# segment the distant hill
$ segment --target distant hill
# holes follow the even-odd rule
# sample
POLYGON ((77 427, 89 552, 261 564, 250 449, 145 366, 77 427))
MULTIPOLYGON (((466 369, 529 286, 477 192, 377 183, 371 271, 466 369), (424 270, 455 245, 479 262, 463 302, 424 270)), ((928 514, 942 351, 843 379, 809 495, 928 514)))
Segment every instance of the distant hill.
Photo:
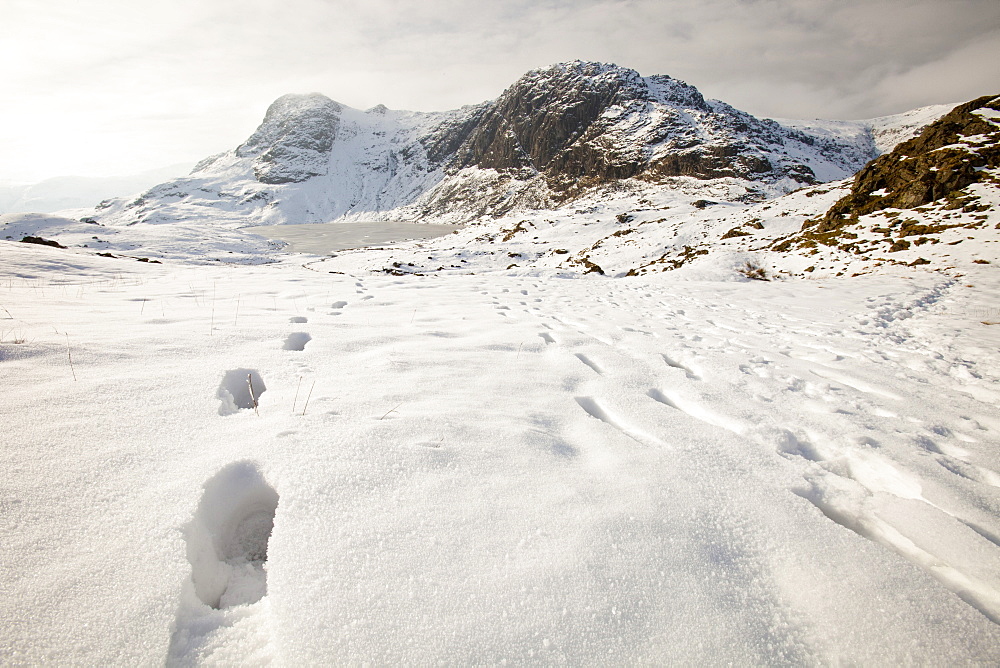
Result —
POLYGON ((0 213, 18 213, 22 212, 45 213, 93 206, 96 202, 113 197, 124 196, 144 190, 163 181, 188 172, 193 164, 181 163, 128 176, 104 177, 65 176, 52 178, 35 184, 0 184, 0 213))

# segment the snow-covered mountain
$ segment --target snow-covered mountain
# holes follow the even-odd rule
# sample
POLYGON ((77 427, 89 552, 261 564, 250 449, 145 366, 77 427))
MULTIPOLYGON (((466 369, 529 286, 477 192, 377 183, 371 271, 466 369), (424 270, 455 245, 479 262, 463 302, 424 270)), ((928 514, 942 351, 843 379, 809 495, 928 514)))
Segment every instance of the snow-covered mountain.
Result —
MULTIPOLYGON (((319 94, 283 96, 272 104, 258 130, 240 147, 201 161, 188 177, 165 182, 135 198, 110 200, 100 204, 95 218, 106 224, 164 223, 210 219, 247 225, 324 222, 334 220, 428 220, 459 222, 492 218, 518 211, 549 208, 624 179, 657 184, 678 176, 705 182, 729 178, 743 201, 757 201, 810 184, 848 177, 905 135, 912 117, 853 122, 780 122, 757 118, 722 102, 707 100, 691 85, 664 75, 643 77, 633 70, 613 65, 576 61, 528 72, 494 101, 447 112, 423 113, 389 110, 381 105, 361 112, 319 94)), ((945 112, 946 107, 917 112, 915 126, 945 112)))
POLYGON ((241 146, 199 162, 188 177, 167 181, 134 198, 104 201, 93 214, 68 213, 72 218, 23 215, 0 217, 0 237, 16 241, 29 235, 127 257, 256 264, 274 261, 285 243, 263 238, 246 227, 293 223, 401 221, 474 223, 456 234, 404 248, 341 254, 337 270, 401 273, 470 272, 544 272, 630 276, 680 269, 702 276, 741 278, 749 265, 774 276, 853 275, 896 264, 945 269, 992 261, 993 228, 982 221, 986 210, 1000 210, 1000 193, 993 183, 973 183, 979 190, 953 196, 983 198, 976 210, 944 209, 930 219, 921 209, 897 219, 906 225, 888 236, 878 220, 864 230, 844 229, 832 234, 815 227, 852 188, 851 177, 866 165, 904 164, 893 148, 917 143, 935 156, 967 134, 979 139, 948 150, 950 162, 910 161, 901 183, 940 180, 954 168, 986 179, 997 172, 984 162, 959 158, 995 148, 997 138, 983 129, 997 120, 988 114, 959 131, 934 129, 954 125, 950 104, 865 121, 763 120, 702 96, 694 87, 666 76, 642 77, 628 68, 575 61, 527 73, 496 100, 448 112, 420 113, 375 108, 358 111, 318 94, 284 96, 272 104, 259 128, 241 146), (978 228, 970 240, 955 236, 978 228), (935 141, 911 139, 929 132, 935 141))
MULTIPOLYGON (((340 270, 427 274, 445 272, 554 272, 565 275, 588 273, 625 277, 678 270, 690 277, 718 279, 858 275, 903 266, 958 273, 999 260, 995 245, 1000 242, 1000 97, 986 96, 955 108, 864 168, 853 178, 804 187, 794 192, 756 203, 741 201, 744 186, 736 179, 699 180, 677 176, 665 184, 636 181, 596 190, 555 210, 526 212, 465 228, 458 233, 413 247, 340 254, 335 263, 340 270)), ((871 127, 902 137, 900 119, 882 119, 871 127)), ((928 116, 926 111, 908 115, 908 126, 928 116)), ((827 124, 830 133, 843 132, 843 125, 827 124)))

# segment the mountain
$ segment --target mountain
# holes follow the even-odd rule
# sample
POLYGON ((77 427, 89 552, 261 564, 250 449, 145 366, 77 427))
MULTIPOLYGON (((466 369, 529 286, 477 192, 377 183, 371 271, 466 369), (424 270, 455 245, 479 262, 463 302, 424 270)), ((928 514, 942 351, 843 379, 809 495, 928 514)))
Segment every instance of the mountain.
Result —
MULTIPOLYGON (((939 107, 870 122, 872 139, 889 147, 894 139, 921 130, 869 164, 852 177, 806 187, 760 202, 740 201, 736 179, 676 179, 667 186, 635 180, 627 187, 596 189, 556 209, 520 213, 465 228, 455 234, 415 245, 342 253, 325 264, 349 273, 379 271, 395 274, 469 273, 596 274, 619 277, 667 272, 698 279, 722 280, 851 276, 917 268, 958 276, 998 261, 996 246, 1000 241, 1000 96, 987 96, 958 106, 942 115, 939 107), (921 121, 941 116, 921 129, 921 121)), ((838 136, 847 130, 841 122, 812 122, 813 130, 838 136)))
POLYGON ((1000 168, 1000 129, 995 122, 1000 116, 1000 97, 985 96, 959 106, 923 130, 918 136, 899 145, 892 152, 873 161, 856 175, 850 194, 835 204, 826 214, 816 230, 821 233, 838 230, 857 221, 859 216, 887 209, 913 209, 945 199, 949 210, 974 206, 962 192, 973 183, 996 182, 989 170, 1000 168))
POLYGON ((519 211, 546 209, 577 199, 595 190, 623 183, 663 184, 681 179, 703 184, 725 182, 736 198, 750 203, 807 185, 848 177, 882 151, 877 122, 807 123, 760 119, 720 101, 706 100, 696 88, 666 75, 641 76, 633 70, 613 65, 576 61, 528 72, 493 101, 446 112, 425 113, 390 110, 381 105, 362 112, 317 94, 283 96, 272 104, 259 128, 239 147, 199 162, 189 176, 163 183, 130 200, 116 199, 102 202, 94 218, 111 225, 206 220, 242 225, 323 222, 335 220, 430 220, 460 222, 489 219, 519 211))

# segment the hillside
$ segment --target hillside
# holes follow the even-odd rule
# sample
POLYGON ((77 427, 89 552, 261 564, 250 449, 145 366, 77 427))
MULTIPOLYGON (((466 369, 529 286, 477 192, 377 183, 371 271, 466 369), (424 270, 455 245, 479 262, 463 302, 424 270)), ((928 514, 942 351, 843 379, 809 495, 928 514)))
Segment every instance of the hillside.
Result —
POLYGON ((757 119, 722 102, 706 100, 694 87, 666 76, 643 77, 626 68, 576 61, 527 73, 496 100, 450 112, 424 113, 391 111, 381 106, 359 112, 319 94, 283 96, 272 105, 260 127, 238 148, 199 162, 190 176, 159 185, 132 199, 108 201, 80 219, 25 214, 0 217, 0 237, 38 236, 112 255, 258 264, 275 261, 283 244, 242 231, 251 225, 385 220, 469 223, 455 235, 402 248, 340 254, 336 269, 412 273, 508 271, 630 276, 683 269, 682 275, 737 279, 855 275, 900 265, 961 272, 970 264, 994 262, 998 237, 990 213, 998 208, 996 103, 990 96, 955 108, 937 106, 868 121, 777 121, 757 119))
POLYGON ((854 178, 805 187, 783 196, 756 203, 741 202, 741 184, 732 178, 703 181, 677 177, 655 187, 632 181, 595 191, 565 207, 496 220, 410 249, 388 249, 382 253, 343 253, 325 264, 391 272, 547 271, 565 274, 592 273, 622 277, 677 270, 681 276, 718 279, 856 276, 894 267, 913 267, 960 274, 975 266, 1000 261, 1000 167, 1000 129, 997 97, 989 96, 956 107, 909 139, 863 168, 854 178))

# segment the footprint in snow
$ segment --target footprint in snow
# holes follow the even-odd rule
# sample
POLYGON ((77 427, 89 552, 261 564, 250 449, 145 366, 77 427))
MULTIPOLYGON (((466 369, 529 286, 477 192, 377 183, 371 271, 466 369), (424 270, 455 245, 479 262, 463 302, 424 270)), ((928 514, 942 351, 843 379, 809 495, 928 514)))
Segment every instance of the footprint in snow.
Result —
POLYGON ((643 445, 654 445, 662 447, 666 445, 662 440, 631 425, 607 409, 602 402, 590 396, 578 396, 574 399, 587 415, 604 423, 616 429, 629 438, 643 445))
POLYGON ((743 425, 736 420, 716 413, 703 405, 689 400, 685 400, 662 391, 656 388, 652 388, 647 391, 647 396, 661 404, 684 413, 711 426, 721 428, 738 435, 742 435, 746 429, 743 425))
MULTIPOLYGON (((204 484, 201 499, 190 522, 184 528, 186 555, 191 567, 191 578, 184 584, 165 665, 193 665, 195 656, 203 659, 220 646, 249 633, 260 637, 269 627, 266 608, 248 607, 266 597, 268 548, 280 497, 267 481, 256 464, 249 461, 238 461, 226 466, 204 484), (243 608, 231 613, 231 608, 243 608)), ((226 648, 228 659, 235 663, 252 664, 254 648, 230 645, 226 648), (231 653, 249 651, 251 655, 237 658, 231 653)))
POLYGON ((303 316, 294 316, 289 318, 289 322, 295 324, 302 324, 308 322, 308 318, 303 316))
POLYGON ((205 483, 203 495, 192 520, 185 529, 187 556, 191 564, 194 592, 202 603, 216 609, 220 609, 257 602, 266 595, 266 571, 267 551, 280 496, 267 482, 256 464, 248 461, 239 461, 226 466, 205 483))
POLYGON ((283 350, 296 351, 303 351, 305 346, 312 338, 308 333, 302 332, 290 333, 283 345, 283 350))
POLYGON ((688 379, 695 380, 701 380, 701 377, 693 372, 690 368, 677 362, 667 355, 661 353, 661 357, 668 366, 683 371, 688 379))
POLYGON ((599 375, 603 375, 604 371, 601 367, 587 356, 581 353, 573 353, 579 360, 582 363, 599 375))
POLYGON ((267 389, 265 383, 256 370, 243 368, 226 371, 217 391, 217 398, 221 400, 219 414, 224 416, 237 413, 241 410, 256 408, 260 397, 267 389))

